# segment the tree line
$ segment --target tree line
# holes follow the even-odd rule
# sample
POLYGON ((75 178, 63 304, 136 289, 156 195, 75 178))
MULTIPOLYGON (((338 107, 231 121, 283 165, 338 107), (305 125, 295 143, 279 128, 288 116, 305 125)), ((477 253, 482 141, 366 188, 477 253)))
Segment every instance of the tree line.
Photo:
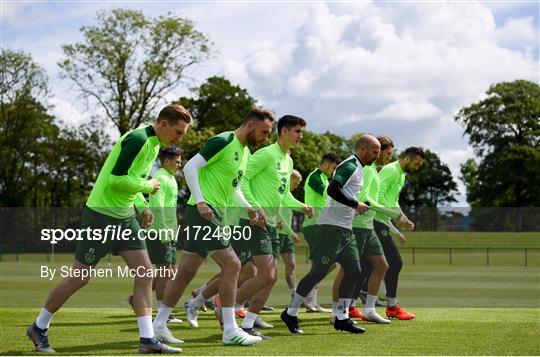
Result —
MULTIPOLYGON (((58 64, 62 76, 94 114, 88 121, 78 126, 69 125, 52 116, 49 101, 51 95, 47 74, 27 53, 5 48, 1 49, 0 190, 0 207, 79 207, 83 205, 112 144, 102 127, 112 123, 120 135, 152 119, 162 98, 179 86, 191 86, 194 80, 189 77, 189 70, 217 54, 208 36, 196 30, 192 21, 169 13, 155 18, 150 18, 136 10, 114 9, 110 11, 99 11, 94 25, 81 27, 82 41, 62 46, 63 57, 58 64)), ((538 84, 523 79, 495 84, 487 89, 486 98, 461 109, 454 118, 462 127, 476 155, 462 165, 460 178, 466 186, 468 203, 473 207, 540 207, 540 90, 538 84)), ((195 122, 181 146, 184 160, 191 158, 209 138, 222 131, 235 129, 242 121, 243 115, 259 102, 244 89, 223 77, 212 76, 198 86, 191 87, 189 96, 177 98, 193 115, 195 122)), ((448 167, 436 153, 426 148, 426 161, 420 170, 409 176, 400 201, 409 211, 418 213, 422 208, 443 206, 456 201, 457 184, 448 167)), ((351 152, 357 133, 348 138, 330 132, 318 133, 306 130, 302 143, 292 154, 296 167, 305 177, 317 166, 323 153, 334 151, 344 159, 351 152)), ((302 188, 293 193, 301 198, 302 188)))

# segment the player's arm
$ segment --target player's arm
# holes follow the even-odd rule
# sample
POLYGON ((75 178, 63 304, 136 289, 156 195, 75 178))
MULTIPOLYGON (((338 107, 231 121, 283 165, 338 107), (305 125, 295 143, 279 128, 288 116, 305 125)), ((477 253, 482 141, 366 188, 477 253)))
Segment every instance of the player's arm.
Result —
POLYGON ((165 186, 166 184, 161 176, 157 178, 160 184, 160 190, 156 194, 151 197, 151 201, 152 205, 150 208, 154 214, 154 223, 155 227, 159 229, 166 228, 165 209, 165 203, 167 191, 165 186))
POLYGON ((307 185, 316 192, 320 195, 323 196, 327 188, 327 187, 322 180, 320 175, 311 174, 307 183, 307 185))
POLYGON ((194 197, 196 204, 200 203, 205 202, 203 194, 199 183, 198 174, 199 170, 206 166, 208 163, 206 159, 199 153, 198 153, 186 163, 183 169, 184 176, 186 180, 187 185, 191 193, 194 197))
POLYGON ((109 176, 109 182, 115 190, 120 190, 134 194, 139 193, 147 193, 145 194, 155 193, 160 186, 152 180, 148 180, 139 177, 130 172, 130 168, 146 142, 146 139, 135 134, 128 134, 121 143, 121 151, 109 176))
POLYGON ((262 208, 254 196, 251 187, 251 181, 255 176, 259 174, 267 167, 269 160, 273 160, 269 152, 269 151, 261 149, 254 153, 249 160, 247 165, 246 172, 242 180, 241 185, 241 190, 245 198, 253 208, 258 209, 262 208))
POLYGON ((351 196, 344 192, 343 187, 355 170, 355 167, 347 163, 342 165, 337 168, 333 178, 331 180, 327 190, 328 196, 340 203, 344 205, 355 209, 360 213, 366 212, 369 207, 363 203, 359 202, 356 198, 351 196))

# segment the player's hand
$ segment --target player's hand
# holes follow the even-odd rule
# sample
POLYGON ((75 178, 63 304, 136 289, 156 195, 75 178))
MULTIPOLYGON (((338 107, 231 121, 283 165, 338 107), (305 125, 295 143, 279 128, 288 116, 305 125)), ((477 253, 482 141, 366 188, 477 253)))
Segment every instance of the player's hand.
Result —
POLYGON ((405 227, 410 231, 414 230, 415 226, 413 222, 408 219, 405 222, 405 227))
POLYGON ((285 222, 283 221, 279 221, 278 223, 277 221, 276 229, 280 230, 284 228, 285 226, 285 222))
POLYGON ((359 214, 363 214, 364 213, 368 210, 369 210, 369 206, 362 202, 359 202, 356 208, 356 212, 359 214))
POLYGON ((295 232, 292 236, 292 240, 294 244, 298 244, 300 242, 300 238, 299 237, 295 232))
POLYGON ((201 202, 197 204, 197 208, 200 215, 202 217, 207 220, 211 221, 214 218, 214 214, 211 208, 205 203, 207 202, 201 202))
POLYGON ((308 205, 304 205, 302 208, 302 212, 308 216, 310 218, 312 218, 313 217, 315 213, 314 208, 308 205))
POLYGON ((155 194, 159 189, 160 188, 160 184, 158 180, 156 179, 150 179, 149 182, 152 183, 153 189, 151 193, 151 194, 155 194))
POLYGON ((252 208, 247 208, 247 212, 250 222, 251 225, 255 225, 258 223, 259 219, 259 212, 256 210, 252 208))
POLYGON ((398 239, 401 245, 404 245, 406 242, 407 241, 404 235, 400 232, 396 234, 398 235, 398 239))
POLYGON ((154 216, 152 211, 148 208, 145 208, 141 214, 142 221, 141 224, 141 228, 147 228, 152 224, 154 220, 154 216))
POLYGON ((261 209, 259 210, 258 211, 258 221, 257 225, 261 227, 266 227, 267 225, 266 217, 263 210, 261 209))

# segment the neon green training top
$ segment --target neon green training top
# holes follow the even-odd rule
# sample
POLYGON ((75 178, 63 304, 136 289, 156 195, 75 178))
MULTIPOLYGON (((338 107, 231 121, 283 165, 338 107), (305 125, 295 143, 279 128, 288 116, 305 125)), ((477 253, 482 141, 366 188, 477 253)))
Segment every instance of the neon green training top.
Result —
POLYGON ((364 181, 363 180, 363 185, 361 190, 357 197, 359 202, 369 202, 371 208, 363 214, 357 215, 353 221, 353 227, 358 228, 373 229, 373 220, 377 212, 384 214, 394 219, 398 218, 400 214, 400 210, 398 209, 384 207, 379 201, 380 179, 376 164, 374 163, 364 167, 362 172, 364 181))
POLYGON ((171 229, 174 235, 173 237, 169 237, 164 241, 170 241, 175 236, 177 228, 177 204, 178 188, 176 179, 170 172, 163 168, 161 168, 154 174, 153 178, 159 181, 160 187, 156 194, 150 196, 149 201, 149 205, 154 214, 154 220, 150 228, 158 230, 163 229, 171 229))
MULTIPOLYGON (((207 165, 201 168, 198 172, 198 180, 205 202, 214 208, 222 217, 225 209, 231 205, 232 201, 232 196, 234 192, 240 184, 244 175, 251 154, 248 147, 243 145, 233 131, 221 133, 210 139, 206 144, 198 153, 207 161, 207 165)), ((195 199, 192 193, 188 201, 188 205, 196 205, 195 199)))
POLYGON ((290 178, 293 168, 293 161, 288 153, 284 153, 279 144, 276 142, 255 152, 248 163, 246 173, 241 188, 246 200, 255 208, 262 208, 266 216, 268 225, 275 227, 277 222, 282 217, 279 213, 281 207, 292 209, 302 209, 303 203, 295 199, 290 190, 290 178))
MULTIPOLYGON (((399 196, 405 181, 405 175, 399 163, 399 159, 384 166, 379 173, 380 182, 379 195, 379 203, 389 208, 395 208, 401 213, 402 211, 399 205, 399 196)), ((392 217, 386 214, 377 212, 375 216, 376 220, 388 225, 387 221, 392 217)))
POLYGON ((325 206, 327 198, 327 190, 329 183, 327 175, 317 168, 308 175, 304 188, 305 205, 306 204, 314 208, 315 214, 312 218, 306 217, 303 224, 303 228, 309 226, 316 224, 318 216, 321 213, 325 206))
POLYGON ((126 132, 115 144, 100 172, 86 204, 89 208, 106 215, 116 218, 127 218, 135 214, 134 209, 134 204, 140 212, 149 206, 142 193, 150 194, 153 190, 153 185, 147 179, 159 152, 160 144, 152 124, 126 132))

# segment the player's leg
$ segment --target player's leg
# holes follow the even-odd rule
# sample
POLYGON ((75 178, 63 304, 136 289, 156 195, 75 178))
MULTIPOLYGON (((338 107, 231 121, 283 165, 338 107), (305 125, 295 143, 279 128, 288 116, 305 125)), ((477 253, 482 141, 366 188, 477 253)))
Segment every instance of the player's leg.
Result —
POLYGON ((335 227, 327 225, 317 225, 313 227, 313 235, 310 240, 310 257, 312 264, 310 271, 302 278, 298 284, 296 292, 288 308, 282 312, 281 318, 288 328, 291 333, 303 333, 298 322, 298 310, 304 301, 306 297, 311 291, 328 273, 330 266, 334 262, 337 255, 340 250, 340 237, 335 234, 335 227))
POLYGON ((295 271, 296 267, 295 252, 282 252, 281 255, 284 263, 285 273, 285 278, 287 285, 290 290, 292 295, 296 291, 296 280, 295 271))
MULTIPOLYGON (((222 274, 220 279, 219 292, 221 303, 219 315, 223 322, 223 336, 222 340, 225 345, 231 345, 235 344, 246 345, 256 344, 263 339, 257 336, 252 336, 239 329, 235 319, 235 307, 237 284, 238 277, 241 267, 240 261, 231 247, 213 252, 211 256, 222 269, 222 274)), ((219 309, 216 306, 216 311, 219 309)))
POLYGON ((374 227, 383 249, 385 257, 388 263, 388 268, 384 280, 387 292, 388 304, 386 311, 388 317, 406 320, 413 319, 415 316, 398 305, 397 300, 397 292, 399 275, 403 265, 403 261, 398 249, 391 236, 387 226, 375 220, 374 227))
POLYGON ((204 257, 195 253, 189 252, 184 252, 176 269, 176 277, 168 283, 164 293, 162 305, 159 309, 153 324, 154 330, 157 336, 164 341, 169 343, 178 342, 179 340, 173 337, 166 325, 168 317, 169 317, 184 291, 196 274, 198 270, 204 261, 204 257))
MULTIPOLYGON (((27 335, 32 341, 37 351, 42 352, 55 353, 48 341, 47 331, 54 315, 74 293, 83 287, 89 282, 91 274, 90 273, 91 268, 98 264, 99 260, 109 252, 111 247, 110 240, 103 243, 100 241, 83 240, 78 242, 75 255, 75 260, 72 266, 73 271, 79 272, 80 277, 70 276, 65 278, 51 290, 35 322, 30 325, 27 330, 27 335)), ((99 213, 85 206, 82 213, 81 222, 81 228, 99 229, 103 230, 108 225, 119 225, 119 220, 107 216, 99 213)))
MULTIPOLYGON (((136 315, 139 331, 140 341, 139 352, 144 353, 178 353, 182 351, 180 348, 169 347, 156 338, 152 324, 152 283, 153 277, 149 274, 142 274, 134 276, 133 301, 133 309, 136 315)), ((129 250, 122 250, 119 253, 130 269, 147 272, 152 269, 152 265, 146 249, 140 249, 132 246, 129 250), (138 270, 142 267, 144 269, 138 270)), ((133 244, 138 244, 134 241, 133 244)))

